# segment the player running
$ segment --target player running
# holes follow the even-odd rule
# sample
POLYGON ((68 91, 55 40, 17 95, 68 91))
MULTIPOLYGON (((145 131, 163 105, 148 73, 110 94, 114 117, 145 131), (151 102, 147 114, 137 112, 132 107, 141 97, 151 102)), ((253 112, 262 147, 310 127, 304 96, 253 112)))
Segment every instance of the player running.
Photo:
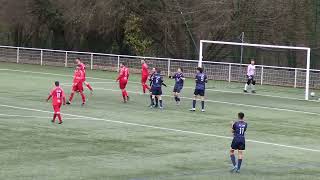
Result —
POLYGON ((178 106, 180 103, 180 93, 183 88, 184 82, 185 80, 182 68, 179 67, 177 71, 174 75, 175 76, 169 76, 169 78, 175 79, 175 85, 173 91, 175 100, 178 106))
POLYGON ((59 82, 60 81, 57 81, 54 83, 55 87, 50 93, 50 94, 47 99, 47 103, 52 97, 52 104, 54 112, 53 118, 52 121, 54 123, 56 119, 57 116, 59 120, 59 124, 62 124, 62 119, 61 115, 60 110, 62 104, 65 105, 66 103, 65 93, 64 92, 62 88, 60 87, 59 82))
POLYGON ((201 111, 204 112, 205 112, 205 101, 204 103, 205 96, 204 98, 205 92, 205 85, 207 82, 207 75, 203 72, 203 68, 199 67, 197 69, 197 73, 195 78, 196 84, 195 90, 194 92, 194 96, 193 100, 192 109, 189 110, 191 111, 195 111, 196 109, 196 103, 198 96, 200 96, 201 102, 201 111))
POLYGON ((119 86, 122 92, 123 101, 125 104, 128 100, 129 102, 129 97, 127 92, 126 90, 126 86, 128 82, 129 76, 129 69, 127 68, 125 63, 120 63, 120 70, 118 78, 116 79, 117 83, 119 80, 119 86))
POLYGON ((255 88, 255 86, 256 82, 254 78, 255 74, 255 62, 252 58, 251 63, 248 67, 247 70, 247 80, 248 78, 246 85, 245 83, 244 92, 247 93, 248 91, 248 86, 251 85, 251 91, 252 93, 256 93, 255 88))
POLYGON ((141 74, 141 82, 143 90, 144 95, 145 94, 147 89, 150 90, 150 88, 146 83, 148 79, 149 75, 149 73, 148 66, 144 60, 141 60, 142 67, 141 74))
POLYGON ((84 88, 83 90, 84 75, 83 71, 82 71, 80 66, 77 66, 76 70, 74 72, 74 76, 73 80, 72 91, 71 93, 68 101, 67 104, 70 105, 73 99, 75 92, 80 93, 80 94, 82 98, 82 106, 85 105, 86 98, 84 93, 83 92, 84 88))
POLYGON ((151 80, 152 82, 151 90, 152 94, 152 99, 151 103, 152 107, 156 108, 158 106, 154 102, 156 98, 159 100, 159 108, 162 109, 163 109, 162 92, 162 85, 167 86, 163 83, 163 79, 161 75, 161 71, 160 69, 156 69, 156 71, 154 75, 153 75, 151 80))
POLYGON ((80 69, 83 71, 84 75, 84 82, 87 87, 91 92, 91 95, 93 93, 93 89, 90 84, 86 81, 86 67, 84 63, 82 63, 80 58, 77 58, 75 62, 76 62, 77 66, 80 66, 80 69))
POLYGON ((238 112, 238 121, 234 122, 232 125, 232 132, 234 137, 231 144, 230 155, 231 160, 233 167, 231 170, 231 172, 235 172, 240 173, 240 170, 243 158, 243 152, 245 149, 245 133, 247 129, 247 124, 244 120, 244 113, 240 112, 239 114, 238 112), (238 162, 237 164, 234 153, 236 149, 238 152, 238 162))

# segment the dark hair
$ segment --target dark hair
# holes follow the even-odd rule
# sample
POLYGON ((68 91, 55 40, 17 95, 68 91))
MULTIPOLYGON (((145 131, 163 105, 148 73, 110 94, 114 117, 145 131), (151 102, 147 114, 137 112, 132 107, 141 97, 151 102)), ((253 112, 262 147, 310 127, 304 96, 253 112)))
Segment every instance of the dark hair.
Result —
POLYGON ((203 72, 203 68, 199 67, 197 69, 201 74, 203 72))
POLYGON ((78 56, 76 59, 77 60, 81 60, 78 56))
POLYGON ((238 114, 238 118, 241 119, 245 118, 244 117, 244 113, 243 112, 239 112, 238 114))
POLYGON ((125 62, 121 62, 122 65, 126 66, 126 63, 125 62))
POLYGON ((156 72, 159 73, 161 73, 161 70, 158 68, 156 68, 156 72))
POLYGON ((55 81, 55 86, 59 86, 59 81, 55 81))

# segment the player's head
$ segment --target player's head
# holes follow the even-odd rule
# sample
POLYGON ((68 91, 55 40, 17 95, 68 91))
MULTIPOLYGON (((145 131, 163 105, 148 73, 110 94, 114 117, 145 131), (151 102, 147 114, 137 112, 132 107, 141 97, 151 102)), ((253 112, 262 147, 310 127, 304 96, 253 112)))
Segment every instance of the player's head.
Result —
POLYGON ((177 70, 179 72, 183 72, 183 70, 180 66, 177 70))
POLYGON ((254 65, 255 64, 255 60, 253 59, 251 59, 251 64, 254 65))
POLYGON ((145 60, 141 60, 141 64, 144 64, 145 62, 145 60))
POLYGON ((203 73, 203 68, 199 67, 197 69, 197 73, 203 73))
POLYGON ((243 112, 239 112, 238 114, 238 118, 239 120, 243 120, 244 118, 244 113, 243 112))
POLYGON ((158 68, 156 68, 156 71, 159 75, 161 72, 162 71, 158 68))
POLYGON ((152 72, 155 73, 156 72, 156 68, 152 68, 152 72))
POLYGON ((55 81, 54 85, 55 83, 55 87, 56 85, 58 87, 60 83, 58 82, 60 81, 55 81))
POLYGON ((121 68, 126 66, 126 63, 125 62, 121 62, 120 65, 121 68))
POLYGON ((81 63, 81 59, 80 58, 76 58, 75 62, 76 64, 80 64, 81 63))

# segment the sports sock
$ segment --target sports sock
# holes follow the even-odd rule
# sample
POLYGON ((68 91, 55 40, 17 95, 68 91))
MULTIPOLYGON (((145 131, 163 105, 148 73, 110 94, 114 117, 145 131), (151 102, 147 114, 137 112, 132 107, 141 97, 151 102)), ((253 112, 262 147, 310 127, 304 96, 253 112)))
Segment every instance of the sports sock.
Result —
POLYGON ((230 158, 232 162, 233 166, 237 166, 236 165, 235 155, 233 154, 234 155, 230 155, 230 158))
POLYGON ((174 97, 174 98, 177 103, 179 101, 177 96, 174 97))
POLYGON ((201 101, 201 106, 203 110, 205 106, 205 102, 203 101, 201 101))
POLYGON ((57 116, 59 120, 60 123, 62 123, 62 119, 61 114, 57 114, 57 116))
POLYGON ((146 93, 146 86, 147 85, 143 84, 142 83, 143 93, 146 93))
POLYGON ((158 97, 155 97, 155 105, 158 106, 158 101, 159 103, 158 97))
POLYGON ((177 97, 179 102, 181 101, 180 97, 177 97))
POLYGON ((164 101, 160 100, 159 99, 160 107, 162 107, 162 102, 164 101))
POLYGON ((93 89, 89 83, 86 84, 86 85, 89 90, 92 91, 93 91, 93 89))
POLYGON ((80 94, 82 98, 82 103, 85 103, 86 99, 86 98, 83 92, 80 92, 80 94))
POLYGON ((151 105, 154 105, 154 98, 153 100, 152 95, 150 95, 151 105))
POLYGON ((193 100, 193 106, 191 107, 195 108, 196 106, 196 100, 193 100))
POLYGON ((70 103, 71 102, 73 98, 75 93, 74 92, 72 93, 71 94, 69 98, 70 103))
POLYGON ((242 159, 238 159, 238 165, 237 169, 240 170, 242 162, 242 159))
POLYGON ((57 116, 58 115, 54 113, 53 117, 53 121, 55 121, 55 120, 57 116))
POLYGON ((249 89, 248 88, 248 84, 246 82, 244 89, 245 90, 249 89))

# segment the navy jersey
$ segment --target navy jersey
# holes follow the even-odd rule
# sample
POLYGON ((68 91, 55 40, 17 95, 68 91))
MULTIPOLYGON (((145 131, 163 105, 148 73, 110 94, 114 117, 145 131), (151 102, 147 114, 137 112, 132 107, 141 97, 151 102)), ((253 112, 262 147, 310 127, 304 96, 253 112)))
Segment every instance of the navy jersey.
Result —
POLYGON ((151 87, 153 83, 152 82, 153 76, 155 75, 154 71, 150 76, 149 78, 150 84, 151 87))
POLYGON ((247 123, 244 121, 239 121, 241 120, 237 121, 234 123, 232 128, 234 132, 234 137, 237 138, 243 138, 245 137, 245 133, 247 129, 247 123))
POLYGON ((195 89, 201 90, 205 90, 205 85, 207 82, 207 75, 203 73, 197 73, 195 78, 196 82, 196 87, 195 89))
POLYGON ((183 86, 184 84, 184 80, 181 78, 185 78, 184 77, 183 73, 179 72, 181 73, 177 72, 177 74, 176 72, 172 78, 176 79, 175 80, 175 85, 179 86, 183 86))
POLYGON ((152 87, 155 88, 161 88, 162 86, 163 81, 162 77, 159 73, 155 73, 152 77, 151 82, 152 80, 152 87))

